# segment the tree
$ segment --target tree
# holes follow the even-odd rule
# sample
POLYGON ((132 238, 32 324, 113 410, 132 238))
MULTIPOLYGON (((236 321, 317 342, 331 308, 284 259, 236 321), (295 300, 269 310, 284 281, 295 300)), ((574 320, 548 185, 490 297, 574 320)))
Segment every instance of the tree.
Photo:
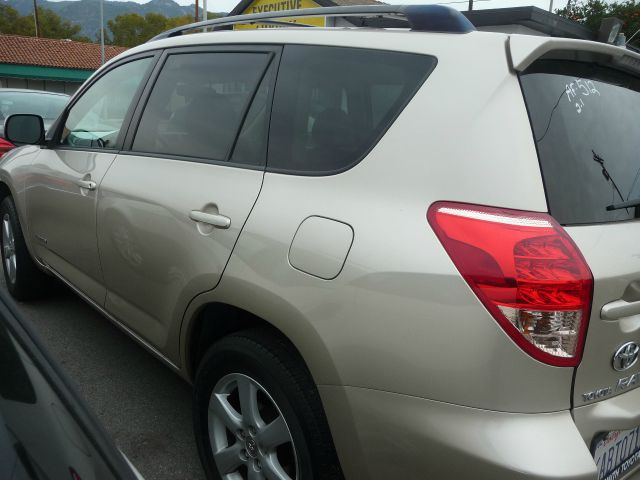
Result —
MULTIPOLYGON (((74 24, 67 20, 62 19, 59 15, 48 9, 38 8, 40 28, 40 37, 63 39, 70 39, 78 41, 90 42, 89 37, 78 35, 82 28, 80 25, 74 24)), ((34 28, 34 35, 35 33, 35 26, 34 28)))
MULTIPOLYGON (((602 19, 609 17, 615 17, 624 22, 622 31, 629 40, 640 28, 640 0, 632 0, 614 1, 610 3, 603 0, 580 0, 575 3, 565 8, 556 10, 556 14, 575 21, 584 25, 596 33, 598 32, 602 19)), ((633 39, 633 44, 637 45, 640 44, 640 33, 633 39)))
POLYGON ((110 43, 121 46, 132 47, 145 42, 151 38, 168 29, 189 23, 191 20, 191 16, 175 17, 169 18, 157 13, 147 13, 144 17, 135 13, 131 13, 118 16, 114 20, 109 20, 107 24, 111 34, 110 43))
POLYGON ((177 27, 188 24, 193 22, 193 18, 190 14, 185 16, 173 17, 167 19, 166 29, 176 28, 177 27))
POLYGON ((16 10, 9 6, 4 4, 0 4, 0 33, 4 34, 25 35, 27 36, 35 34, 35 30, 33 18, 29 16, 20 16, 16 10))
MULTIPOLYGON (((40 36, 45 38, 70 39, 80 41, 90 41, 87 37, 78 35, 82 27, 63 19, 58 15, 49 9, 45 9, 38 7, 40 30, 40 36)), ((30 36, 35 36, 35 23, 32 15, 20 16, 16 10, 6 5, 0 4, 0 33, 30 36)))
POLYGON ((119 15, 114 19, 107 22, 108 29, 111 31, 111 37, 109 43, 121 46, 132 47, 144 42, 143 33, 144 17, 135 13, 119 15))
MULTIPOLYGON (((174 28, 191 23, 194 19, 189 15, 174 17, 166 17, 157 13, 147 13, 144 17, 135 13, 121 15, 107 22, 107 26, 111 33, 108 42, 115 45, 130 47, 136 46, 165 31, 174 28)), ((208 17, 209 19, 221 17, 221 14, 209 12, 208 17)))

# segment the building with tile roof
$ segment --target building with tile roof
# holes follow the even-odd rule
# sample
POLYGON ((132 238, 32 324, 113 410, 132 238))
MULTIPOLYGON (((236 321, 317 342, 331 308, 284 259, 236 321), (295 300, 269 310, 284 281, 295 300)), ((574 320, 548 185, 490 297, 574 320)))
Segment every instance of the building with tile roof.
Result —
MULTIPOLYGON (((73 93, 101 64, 100 45, 67 40, 0 34, 0 87, 23 88, 52 91, 64 93, 73 93)), ((105 59, 108 60, 127 49, 123 47, 105 46, 105 59)))

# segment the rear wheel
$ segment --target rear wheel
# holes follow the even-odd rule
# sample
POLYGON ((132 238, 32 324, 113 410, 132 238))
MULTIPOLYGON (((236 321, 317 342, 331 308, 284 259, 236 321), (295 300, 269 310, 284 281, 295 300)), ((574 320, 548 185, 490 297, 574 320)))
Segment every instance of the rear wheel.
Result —
POLYGON ((251 330, 232 335, 217 342, 205 356, 196 375, 194 401, 194 425, 200 456, 208 478, 230 480, 330 480, 343 478, 317 391, 299 355, 286 341, 266 331, 251 330))
POLYGON ((6 197, 0 204, 0 218, 2 231, 0 245, 2 253, 2 261, 6 286, 12 296, 18 300, 28 300, 36 298, 42 295, 49 279, 35 264, 30 255, 23 236, 15 205, 11 197, 6 197))

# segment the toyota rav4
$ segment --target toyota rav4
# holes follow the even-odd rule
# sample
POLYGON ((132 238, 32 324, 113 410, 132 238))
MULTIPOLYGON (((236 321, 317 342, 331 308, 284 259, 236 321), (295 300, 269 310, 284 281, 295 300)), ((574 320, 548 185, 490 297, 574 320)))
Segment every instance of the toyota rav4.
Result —
POLYGON ((5 155, 0 163, 3 266, 8 289, 18 300, 31 299, 45 290, 49 276, 57 276, 103 314, 194 385, 194 428, 205 473, 212 479, 534 479, 622 479, 634 474, 640 464, 640 141, 640 55, 626 48, 589 41, 476 31, 464 16, 444 7, 380 6, 268 13, 210 21, 170 31, 109 61, 83 85, 45 136, 40 117, 14 114, 4 124, 7 139, 23 146, 5 155), (272 28, 230 31, 228 26, 250 22, 282 27, 285 19, 304 15, 358 17, 366 27, 389 19, 394 28, 272 28), (198 26, 215 31, 179 35, 198 26))

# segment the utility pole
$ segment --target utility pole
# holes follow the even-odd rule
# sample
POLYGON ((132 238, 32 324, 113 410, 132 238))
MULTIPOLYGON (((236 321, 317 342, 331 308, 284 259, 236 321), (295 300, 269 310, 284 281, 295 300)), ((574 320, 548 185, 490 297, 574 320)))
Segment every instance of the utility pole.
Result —
POLYGON ((101 55, 101 65, 104 65, 105 61, 105 54, 104 31, 104 23, 103 4, 103 0, 100 0, 100 33, 101 55))
POLYGON ((550 0, 549 11, 550 12, 554 11, 553 10, 553 0, 550 0))
POLYGON ((199 16, 199 0, 195 0, 195 10, 194 21, 197 22, 198 22, 199 16))
POLYGON ((473 0, 469 0, 468 5, 468 11, 472 11, 473 9, 473 0))
POLYGON ((203 4, 203 20, 208 20, 208 13, 207 4, 207 0, 202 0, 203 4))
POLYGON ((36 37, 40 37, 39 19, 38 15, 37 4, 36 0, 33 0, 34 10, 35 31, 35 33, 36 37))

